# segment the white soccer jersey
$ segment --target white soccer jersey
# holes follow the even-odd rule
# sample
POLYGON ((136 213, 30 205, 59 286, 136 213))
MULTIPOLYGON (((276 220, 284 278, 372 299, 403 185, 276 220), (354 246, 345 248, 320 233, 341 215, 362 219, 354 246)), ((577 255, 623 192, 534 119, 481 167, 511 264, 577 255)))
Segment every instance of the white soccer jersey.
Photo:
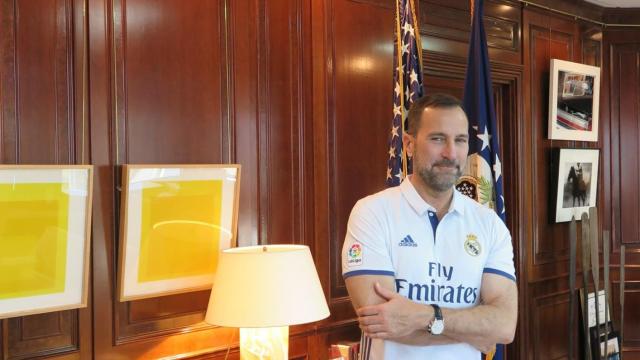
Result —
MULTIPOLYGON (((478 304, 482 275, 486 272, 502 275, 515 281, 511 237, 507 228, 494 211, 483 206, 455 190, 450 209, 439 222, 434 209, 422 199, 409 180, 405 179, 400 186, 387 189, 358 201, 351 212, 342 253, 343 277, 372 274, 394 276, 397 292, 418 303, 429 304, 435 303, 444 308, 467 308, 478 304)), ((412 346, 389 341, 363 339, 361 352, 363 360, 397 359, 480 359, 481 353, 467 343, 427 346, 412 346)))

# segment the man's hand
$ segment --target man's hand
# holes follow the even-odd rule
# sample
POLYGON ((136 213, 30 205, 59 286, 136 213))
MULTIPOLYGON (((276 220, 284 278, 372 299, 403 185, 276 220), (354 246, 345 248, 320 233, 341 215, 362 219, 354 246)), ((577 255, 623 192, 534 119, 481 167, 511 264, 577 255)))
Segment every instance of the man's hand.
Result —
POLYGON ((429 314, 429 308, 412 301, 395 292, 389 290, 381 286, 377 281, 374 286, 375 293, 386 301, 376 305, 365 306, 357 309, 358 320, 360 327, 366 336, 373 338, 391 339, 404 337, 421 328, 425 328, 428 323, 433 316, 432 311, 429 314))

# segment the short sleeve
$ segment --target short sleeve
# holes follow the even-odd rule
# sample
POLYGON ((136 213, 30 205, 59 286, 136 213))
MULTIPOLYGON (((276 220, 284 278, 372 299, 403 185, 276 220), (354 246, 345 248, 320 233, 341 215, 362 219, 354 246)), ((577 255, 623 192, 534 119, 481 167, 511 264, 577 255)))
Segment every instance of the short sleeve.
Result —
POLYGON ((485 267, 483 273, 492 273, 503 276, 512 280, 516 281, 514 264, 513 259, 513 249, 511 236, 507 228, 501 220, 496 215, 493 230, 494 236, 493 234, 494 241, 485 267))
POLYGON ((365 198, 357 202, 349 217, 345 239, 342 250, 342 272, 344 278, 359 275, 385 275, 394 276, 394 272, 389 251, 385 240, 388 229, 385 228, 384 214, 376 210, 374 202, 372 198, 365 198))

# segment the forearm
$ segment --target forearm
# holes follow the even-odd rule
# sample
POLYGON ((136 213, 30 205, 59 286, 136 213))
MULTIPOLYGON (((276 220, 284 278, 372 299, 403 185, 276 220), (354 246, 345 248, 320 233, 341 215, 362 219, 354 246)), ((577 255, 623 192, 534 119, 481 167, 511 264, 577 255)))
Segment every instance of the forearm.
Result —
POLYGON ((445 335, 433 335, 429 333, 425 330, 419 330, 415 331, 409 335, 399 338, 394 338, 390 340, 404 344, 418 346, 440 345, 444 345, 456 343, 459 343, 460 341, 451 338, 445 335))
POLYGON ((389 339, 397 342, 409 345, 421 346, 434 345, 442 345, 458 343, 467 343, 483 352, 487 352, 493 348, 495 344, 499 342, 498 337, 491 335, 496 332, 492 330, 482 330, 486 328, 494 329, 493 326, 507 326, 496 321, 486 321, 485 316, 490 319, 501 318, 493 313, 493 306, 485 305, 479 305, 473 308, 461 309, 447 309, 443 308, 445 323, 445 332, 440 335, 432 335, 427 330, 427 326, 433 319, 433 311, 431 305, 422 305, 420 311, 415 312, 411 326, 413 330, 409 335, 398 338, 389 339))
POLYGON ((516 312, 504 311, 506 304, 497 305, 481 304, 471 308, 461 309, 447 309, 443 308, 443 316, 445 320, 445 335, 460 342, 473 343, 481 342, 500 343, 504 344, 512 342, 516 324, 516 312))

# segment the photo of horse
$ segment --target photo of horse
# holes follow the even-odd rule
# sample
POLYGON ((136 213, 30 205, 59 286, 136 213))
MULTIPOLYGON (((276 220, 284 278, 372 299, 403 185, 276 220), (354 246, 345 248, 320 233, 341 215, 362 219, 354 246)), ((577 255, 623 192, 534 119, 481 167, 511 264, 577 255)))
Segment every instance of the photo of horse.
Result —
POLYGON ((592 165, 591 163, 570 162, 565 164, 564 168, 567 173, 563 178, 565 179, 563 201, 562 208, 573 208, 577 206, 590 206, 589 202, 590 198, 590 190, 589 186, 591 181, 592 165))
POLYGON ((579 220, 583 212, 587 212, 590 207, 596 206, 597 194, 598 171, 599 153, 599 149, 584 149, 558 148, 554 151, 553 162, 553 167, 555 194, 550 194, 555 197, 555 204, 552 215, 551 221, 556 222, 562 222, 571 221, 572 216, 579 220))

